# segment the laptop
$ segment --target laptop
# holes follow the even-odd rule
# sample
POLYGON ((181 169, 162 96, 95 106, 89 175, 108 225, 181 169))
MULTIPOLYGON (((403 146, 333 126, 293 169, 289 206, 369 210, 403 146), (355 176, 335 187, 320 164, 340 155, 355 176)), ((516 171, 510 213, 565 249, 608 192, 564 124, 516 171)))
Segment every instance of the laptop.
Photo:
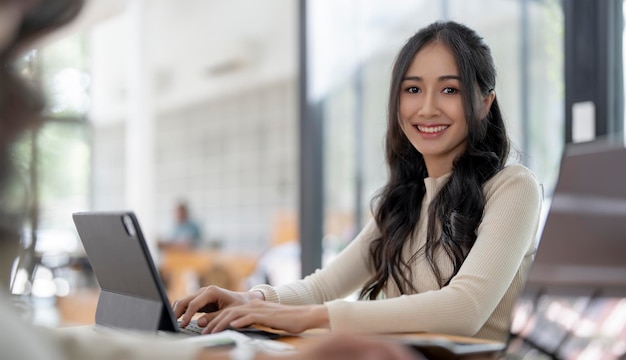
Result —
POLYGON ((512 319, 511 335, 506 352, 506 359, 626 359, 626 150, 623 146, 615 146, 604 143, 573 144, 566 148, 561 163, 558 179, 535 257, 522 295, 516 304, 512 319))
MULTIPOLYGON (((200 335, 202 330, 193 324, 183 329, 179 328, 162 282, 146 243, 137 218, 131 210, 121 212, 81 212, 73 214, 73 220, 80 238, 101 290, 98 300, 95 317, 96 326, 106 328, 188 335, 200 335)), ((229 329, 253 337, 267 339, 276 339, 278 334, 251 327, 240 329, 229 329)))

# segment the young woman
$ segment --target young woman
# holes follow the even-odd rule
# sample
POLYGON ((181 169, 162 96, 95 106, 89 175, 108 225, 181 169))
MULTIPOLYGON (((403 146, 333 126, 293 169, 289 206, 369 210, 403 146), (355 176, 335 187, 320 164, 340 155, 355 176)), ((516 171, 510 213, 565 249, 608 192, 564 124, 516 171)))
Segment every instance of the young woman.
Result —
POLYGON ((509 142, 495 92, 496 72, 489 48, 473 30, 454 22, 437 22, 419 31, 401 49, 393 69, 390 91, 386 140, 386 155, 390 178, 374 202, 374 217, 348 247, 327 267, 293 284, 276 287, 259 285, 244 293, 237 293, 210 286, 174 303, 174 310, 185 326, 196 312, 208 312, 197 320, 207 333, 219 331, 229 326, 239 327, 255 323, 297 333, 310 328, 325 328, 373 333, 422 331, 470 336, 502 341, 508 335, 510 314, 532 260, 542 201, 540 186, 531 171, 519 164, 508 165, 509 142), (358 290, 362 301, 350 302, 341 299, 358 290))

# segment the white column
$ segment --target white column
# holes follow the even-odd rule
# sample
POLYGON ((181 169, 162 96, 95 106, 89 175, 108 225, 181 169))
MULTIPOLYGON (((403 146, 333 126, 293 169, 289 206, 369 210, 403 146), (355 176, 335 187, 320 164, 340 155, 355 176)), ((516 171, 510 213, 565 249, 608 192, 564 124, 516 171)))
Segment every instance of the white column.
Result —
POLYGON ((126 76, 127 104, 126 119, 126 133, 125 198, 127 208, 135 212, 138 218, 149 246, 152 250, 156 246, 154 216, 154 153, 155 149, 154 130, 154 113, 152 101, 152 92, 149 69, 150 65, 145 54, 143 35, 144 31, 143 24, 145 0, 132 0, 127 9, 127 32, 128 40, 126 76))

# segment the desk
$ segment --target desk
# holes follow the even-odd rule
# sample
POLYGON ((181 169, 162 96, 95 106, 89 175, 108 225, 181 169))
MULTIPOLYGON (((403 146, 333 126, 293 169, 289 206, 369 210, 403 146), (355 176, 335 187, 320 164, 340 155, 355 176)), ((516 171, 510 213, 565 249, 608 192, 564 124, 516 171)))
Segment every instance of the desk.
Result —
MULTIPOLYGON (((495 342, 467 337, 428 333, 404 333, 402 334, 362 335, 364 337, 368 339, 396 341, 401 341, 401 339, 420 340, 442 339, 464 343, 487 344, 492 344, 495 342)), ((297 351, 313 347, 317 344, 327 345, 327 343, 321 343, 329 337, 334 335, 326 330, 310 330, 300 335, 295 335, 282 337, 278 341, 294 345, 297 351)), ((502 356, 502 352, 490 351, 492 352, 461 355, 456 355, 445 352, 442 348, 438 349, 430 348, 423 348, 422 353, 430 360, 451 360, 455 359, 466 360, 494 360, 498 359, 502 356)), ((228 359, 228 351, 223 349, 215 348, 204 354, 209 359, 228 359)))
MULTIPOLYGON (((327 330, 316 329, 314 330, 309 330, 304 333, 299 335, 283 336, 278 341, 293 345, 296 349, 296 353, 288 352, 283 353, 294 355, 292 358, 297 358, 297 351, 306 349, 326 340, 330 336, 334 335, 327 330)), ((397 341, 401 338, 426 339, 431 338, 441 338, 468 343, 491 343, 490 341, 464 337, 426 333, 405 333, 403 334, 363 335, 369 338, 374 338, 378 340, 382 340, 387 339, 397 341)), ((498 359, 500 354, 496 353, 486 354, 440 357, 429 357, 428 360, 450 360, 454 359, 469 360, 493 360, 498 359)), ((206 348, 202 354, 202 358, 212 360, 229 359, 229 349, 217 347, 215 348, 206 348)), ((72 332, 79 336, 93 334, 94 326, 74 326, 58 329, 58 331, 68 332, 72 332)), ((120 332, 123 336, 125 344, 128 344, 128 333, 124 334, 120 332)), ((280 357, 275 358, 280 359, 280 357)))

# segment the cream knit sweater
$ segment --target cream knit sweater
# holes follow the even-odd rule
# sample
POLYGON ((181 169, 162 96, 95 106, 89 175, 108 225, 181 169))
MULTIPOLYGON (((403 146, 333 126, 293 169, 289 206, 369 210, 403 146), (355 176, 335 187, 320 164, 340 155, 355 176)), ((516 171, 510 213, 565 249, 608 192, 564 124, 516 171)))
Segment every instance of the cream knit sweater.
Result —
MULTIPOLYGON (((508 335, 512 308, 523 287, 536 247, 536 238, 542 202, 541 187, 532 172, 519 164, 507 166, 484 185, 486 201, 484 216, 477 230, 477 239, 459 271, 446 287, 440 288, 426 260, 421 256, 413 264, 413 284, 419 293, 401 296, 395 286, 387 286, 384 299, 372 301, 347 301, 342 299, 360 289, 373 274, 368 254, 370 241, 377 236, 378 232, 375 222, 371 220, 360 233, 328 266, 297 282, 277 287, 260 285, 251 289, 263 291, 266 300, 290 305, 311 304, 325 304, 328 309, 331 329, 373 333, 404 332, 432 332, 504 341, 508 335)), ((441 177, 425 179, 426 193, 422 206, 422 212, 415 237, 407 240, 403 257, 407 259, 425 243, 428 205, 448 178, 449 174, 441 177)), ((441 256, 436 259, 444 275, 451 275, 452 267, 447 257, 441 256)))

